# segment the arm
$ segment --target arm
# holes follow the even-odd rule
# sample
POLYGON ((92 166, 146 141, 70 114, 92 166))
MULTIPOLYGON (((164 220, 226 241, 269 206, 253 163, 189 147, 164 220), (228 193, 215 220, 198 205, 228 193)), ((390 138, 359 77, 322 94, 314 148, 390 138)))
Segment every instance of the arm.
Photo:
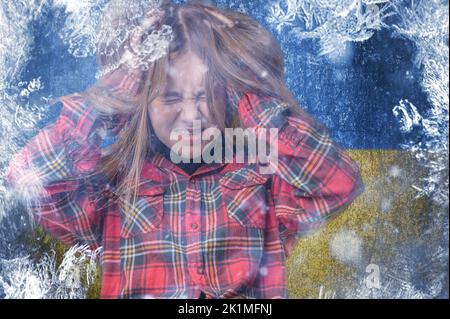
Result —
MULTIPOLYGON (((117 105, 111 108, 104 102, 110 95, 127 102, 134 99, 140 92, 143 74, 140 68, 133 67, 149 60, 141 55, 143 41, 149 32, 163 16, 164 12, 157 10, 147 14, 140 27, 132 31, 128 48, 124 48, 124 52, 117 64, 119 68, 105 75, 89 94, 93 93, 100 102, 95 107, 80 96, 77 96, 63 100, 63 106, 59 118, 40 132, 13 158, 7 170, 5 180, 7 187, 11 188, 20 200, 24 201, 45 228, 65 243, 70 244, 77 240, 88 242, 92 246, 97 245, 102 220, 98 210, 98 202, 95 197, 99 190, 99 186, 107 182, 104 177, 93 174, 102 154, 102 144, 109 133, 114 136, 124 126, 128 119, 128 115, 111 115, 118 110, 117 105)), ((135 105, 131 103, 120 103, 121 111, 130 114, 135 105)))
POLYGON ((238 110, 243 123, 248 127, 272 127, 280 129, 276 141, 278 145, 278 161, 273 163, 275 173, 272 182, 272 192, 274 196, 276 214, 279 222, 280 236, 284 243, 287 255, 289 255, 297 238, 305 233, 318 228, 329 218, 336 215, 346 209, 356 197, 364 191, 364 185, 357 164, 337 144, 333 142, 327 129, 320 126, 313 121, 293 115, 289 112, 287 105, 273 98, 261 97, 249 93, 240 98, 238 104, 238 110))
POLYGON ((101 217, 98 212, 94 196, 99 190, 98 182, 101 180, 92 174, 101 156, 101 150, 100 145, 107 127, 123 126, 123 118, 116 116, 104 116, 92 105, 79 96, 63 99, 61 113, 55 122, 45 127, 34 137, 15 155, 7 169, 5 179, 6 184, 14 193, 31 211, 36 219, 44 228, 66 244, 70 245, 78 241, 86 242, 92 247, 97 247, 101 228, 101 217))

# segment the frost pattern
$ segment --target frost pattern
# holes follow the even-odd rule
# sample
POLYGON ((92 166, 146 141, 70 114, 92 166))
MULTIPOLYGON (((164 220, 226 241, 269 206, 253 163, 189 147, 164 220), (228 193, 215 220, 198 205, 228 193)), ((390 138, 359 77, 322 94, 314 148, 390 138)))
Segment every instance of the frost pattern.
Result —
POLYGON ((58 34, 63 41, 69 47, 69 51, 74 57, 83 58, 87 57, 95 53, 96 49, 96 26, 100 18, 102 11, 100 9, 105 6, 107 1, 103 0, 99 1, 93 0, 83 0, 79 1, 63 0, 55 0, 54 4, 65 9, 67 16, 64 27, 62 29, 58 34))
POLYGON ((420 125, 422 121, 422 117, 419 113, 415 105, 407 100, 401 100, 399 104, 393 108, 393 112, 396 117, 401 125, 400 130, 405 133, 412 132, 413 128, 420 125))
POLYGON ((2 289, 6 299, 66 299, 83 298, 86 292, 86 285, 82 285, 83 279, 88 285, 92 283, 95 277, 96 265, 95 261, 100 250, 90 251, 88 247, 76 245, 70 248, 66 253, 60 266, 56 268, 55 255, 45 255, 42 259, 37 262, 32 261, 28 256, 11 259, 10 260, 0 259, 0 268, 2 272, 0 276, 0 288, 2 289))
POLYGON ((402 101, 393 109, 394 115, 400 110, 410 109, 413 113, 411 118, 407 113, 398 118, 405 132, 409 132, 408 126, 417 125, 422 132, 420 140, 414 140, 402 145, 404 149, 412 151, 418 160, 429 171, 428 176, 420 180, 418 184, 414 185, 418 197, 428 196, 444 208, 448 206, 448 158, 449 154, 448 147, 449 130, 448 126, 449 116, 449 40, 448 26, 449 22, 448 9, 448 1, 407 1, 407 5, 402 2, 394 3, 393 8, 401 20, 391 27, 397 35, 404 37, 414 42, 417 48, 415 59, 417 66, 423 70, 422 85, 423 90, 427 93, 431 108, 422 116, 417 113, 417 109, 413 104, 402 101))
POLYGON ((288 0, 284 1, 277 1, 270 6, 267 21, 274 26, 279 33, 288 28, 290 33, 300 40, 311 39, 319 39, 321 47, 320 55, 333 55, 346 50, 347 42, 358 42, 365 41, 372 37, 375 31, 385 27, 384 19, 393 14, 390 10, 390 5, 389 0, 288 0))
MULTIPOLYGON (((20 80, 24 67, 29 60, 33 42, 33 36, 29 27, 31 23, 40 17, 48 1, 34 0, 22 0, 20 1, 3 1, 0 5, 0 102, 2 109, 2 117, 0 133, 0 154, 0 166, 2 170, 0 177, 3 177, 3 170, 10 161, 10 156, 18 151, 19 147, 15 141, 22 141, 24 132, 28 133, 36 127, 37 122, 43 118, 46 109, 33 100, 46 84, 39 77, 28 81, 20 80)), ((0 183, 0 203, 4 209, 0 210, 0 221, 8 207, 8 193, 0 183)))
MULTIPOLYGON (((99 53, 110 57, 119 54, 120 49, 129 37, 142 31, 140 23, 146 14, 152 11, 157 11, 161 3, 161 0, 137 0, 133 1, 119 0, 98 0, 84 0, 76 3, 70 0, 56 0, 55 4, 63 7, 68 15, 64 27, 59 33, 61 40, 69 46, 69 51, 74 57, 83 58, 99 53)), ((129 58, 126 64, 130 68, 147 70, 151 63, 164 55, 171 40, 171 30, 169 26, 162 26, 160 30, 154 30, 144 41, 137 52, 129 58)), ((118 68, 123 61, 119 59, 115 64, 109 65, 97 73, 97 78, 118 68)))

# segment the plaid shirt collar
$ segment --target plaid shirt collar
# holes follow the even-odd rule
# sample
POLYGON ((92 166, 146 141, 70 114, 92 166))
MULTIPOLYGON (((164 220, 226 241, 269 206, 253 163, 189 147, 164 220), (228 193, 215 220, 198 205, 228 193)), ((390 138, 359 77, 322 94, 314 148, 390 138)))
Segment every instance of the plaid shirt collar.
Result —
POLYGON ((227 165, 227 163, 212 163, 208 164, 206 163, 199 167, 194 173, 190 175, 177 165, 168 159, 160 153, 156 152, 150 156, 144 164, 142 172, 144 178, 148 177, 151 178, 148 174, 153 170, 150 168, 158 168, 162 170, 162 171, 174 173, 181 175, 187 178, 191 178, 206 174, 210 174, 215 173, 227 165))

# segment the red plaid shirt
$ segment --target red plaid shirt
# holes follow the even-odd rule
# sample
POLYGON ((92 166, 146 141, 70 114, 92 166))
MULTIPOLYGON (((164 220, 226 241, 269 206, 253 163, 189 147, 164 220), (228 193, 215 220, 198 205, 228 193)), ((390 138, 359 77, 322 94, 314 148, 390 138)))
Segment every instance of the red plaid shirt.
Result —
MULTIPOLYGON (((285 105, 274 99, 264 98, 249 94, 230 96, 230 102, 240 113, 241 118, 247 126, 278 127, 278 165, 274 175, 261 174, 256 164, 225 163, 202 165, 192 176, 158 153, 147 159, 141 173, 142 182, 135 205, 118 205, 108 196, 115 188, 103 177, 88 174, 100 157, 102 141, 125 123, 123 117, 101 115, 91 103, 77 96, 63 100, 63 106, 59 118, 41 131, 12 160, 5 179, 11 188, 18 187, 18 182, 32 167, 47 192, 31 205, 37 219, 44 228, 68 245, 80 242, 89 244, 92 249, 101 246, 102 284, 101 297, 106 298, 197 298, 203 290, 208 298, 288 298, 285 262, 298 238, 305 233, 322 225, 325 220, 346 208, 364 189, 357 165, 339 146, 332 141, 328 132, 305 120, 287 115, 283 112, 285 105)), ((109 84, 117 91, 129 92, 136 88, 135 78, 124 76, 111 79, 109 84)))

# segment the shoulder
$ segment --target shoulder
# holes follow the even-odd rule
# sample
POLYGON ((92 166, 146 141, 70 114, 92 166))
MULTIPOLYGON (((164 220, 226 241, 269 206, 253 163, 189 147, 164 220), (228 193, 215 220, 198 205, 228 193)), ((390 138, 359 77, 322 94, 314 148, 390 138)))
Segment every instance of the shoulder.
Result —
POLYGON ((62 108, 61 110, 61 114, 66 115, 72 115, 82 113, 88 108, 88 102, 86 98, 80 93, 74 93, 69 95, 65 96, 59 98, 59 104, 60 102, 62 108))

